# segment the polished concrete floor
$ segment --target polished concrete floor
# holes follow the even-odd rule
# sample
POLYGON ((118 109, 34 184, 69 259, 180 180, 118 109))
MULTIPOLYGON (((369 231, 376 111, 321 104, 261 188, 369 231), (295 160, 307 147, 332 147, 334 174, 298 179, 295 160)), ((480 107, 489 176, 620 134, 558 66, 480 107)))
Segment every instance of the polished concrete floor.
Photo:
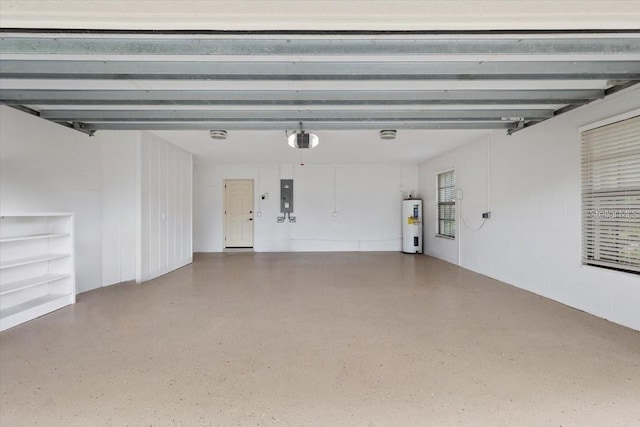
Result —
POLYGON ((514 426, 640 426, 640 334, 532 294, 432 258, 395 253, 249 254, 198 255, 194 264, 148 283, 116 285, 79 295, 76 305, 0 333, 0 426, 514 426))

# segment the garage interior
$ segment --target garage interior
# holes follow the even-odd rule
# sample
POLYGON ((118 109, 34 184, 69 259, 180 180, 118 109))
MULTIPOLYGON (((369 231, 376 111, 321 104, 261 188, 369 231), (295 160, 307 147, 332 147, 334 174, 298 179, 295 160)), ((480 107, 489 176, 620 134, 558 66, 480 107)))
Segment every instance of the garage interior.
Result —
MULTIPOLYGON (((442 2, 288 2, 4 1, 0 6, 0 203, 3 218, 33 214, 73 213, 72 304, 0 332, 0 425, 632 425, 640 423, 640 216, 627 217, 623 264, 586 262, 585 133, 628 120, 629 154, 619 168, 626 210, 640 210, 640 7, 634 2, 442 2), (420 253, 404 254, 402 200, 421 200, 420 253), (318 138, 314 148, 293 148, 288 141, 303 131, 318 138), (450 201, 442 202, 440 176, 455 176, 450 201), (245 184, 239 219, 232 218, 236 185, 245 184), (442 205, 454 205, 454 217, 443 220, 442 205), (293 184, 289 199, 282 198, 284 180, 293 184)), ((2 311, 15 313, 9 301, 20 290, 5 277, 0 284, 2 311)), ((3 235, 2 262, 13 260, 11 238, 3 235)))

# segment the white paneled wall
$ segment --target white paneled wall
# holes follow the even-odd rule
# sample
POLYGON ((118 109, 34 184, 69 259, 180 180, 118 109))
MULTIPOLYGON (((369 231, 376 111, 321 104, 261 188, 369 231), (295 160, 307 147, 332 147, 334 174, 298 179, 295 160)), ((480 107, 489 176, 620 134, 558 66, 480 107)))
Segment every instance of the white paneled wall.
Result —
POLYGON ((138 229, 136 221, 140 205, 140 132, 110 132, 111 138, 101 145, 102 151, 102 282, 104 286, 136 279, 136 263, 138 247, 138 229))
POLYGON ((263 215, 254 217, 254 247, 256 251, 400 251, 401 246, 401 186, 407 191, 418 191, 417 166, 409 165, 261 165, 219 165, 198 159, 194 173, 194 249, 200 252, 218 252, 223 250, 224 235, 223 184, 225 179, 254 179, 255 210, 263 215), (297 219, 296 223, 277 223, 276 219, 280 214, 280 178, 294 180, 294 215, 297 219), (266 200, 261 199, 260 194, 269 194, 266 200), (339 215, 333 215, 334 209, 339 215))
POLYGON ((190 154, 149 133, 100 131, 93 138, 78 132, 6 107, 0 107, 0 174, 0 204, 3 212, 74 212, 76 221, 77 285, 78 292, 135 279, 147 280, 191 262, 191 213, 192 159, 190 154))
POLYGON ((640 279, 637 275, 581 265, 581 188, 579 127, 606 118, 640 108, 640 89, 636 88, 596 102, 510 136, 497 132, 420 165, 420 189, 425 201, 425 251, 429 254, 514 285, 621 324, 640 330, 640 279), (459 221, 455 241, 435 237, 436 212, 435 181, 437 173, 455 167, 457 187, 463 190, 462 211, 466 225, 459 221), (486 210, 489 202, 492 216, 481 230, 476 230, 481 223, 481 213, 486 210))
POLYGON ((102 249, 101 244, 101 144, 109 138, 109 132, 91 138, 78 132, 1 105, 0 110, 0 207, 3 213, 70 212, 75 213, 76 247, 76 274, 77 292, 83 292, 101 286, 102 249))
POLYGON ((139 222, 141 227, 140 242, 140 256, 139 269, 136 276, 138 281, 146 281, 192 262, 192 155, 185 151, 152 134, 144 132, 142 136, 141 153, 141 209, 139 222))

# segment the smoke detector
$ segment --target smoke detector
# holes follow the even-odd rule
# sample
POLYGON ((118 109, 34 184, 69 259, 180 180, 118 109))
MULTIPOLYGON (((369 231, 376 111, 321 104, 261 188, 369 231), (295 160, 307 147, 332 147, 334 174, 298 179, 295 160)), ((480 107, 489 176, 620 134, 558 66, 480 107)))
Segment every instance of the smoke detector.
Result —
POLYGON ((227 131, 223 130, 210 130, 210 136, 212 139, 221 140, 225 140, 227 137, 227 131))
POLYGON ((396 130, 381 130, 379 133, 381 139, 386 140, 391 140, 396 138, 397 132, 396 130))

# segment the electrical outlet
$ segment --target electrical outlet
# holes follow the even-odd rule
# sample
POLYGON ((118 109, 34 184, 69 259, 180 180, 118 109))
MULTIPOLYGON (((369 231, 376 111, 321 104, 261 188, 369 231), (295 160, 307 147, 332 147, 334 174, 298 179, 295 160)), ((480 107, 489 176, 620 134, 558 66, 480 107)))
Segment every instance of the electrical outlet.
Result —
POLYGON ((491 217, 491 212, 489 211, 490 212, 486 212, 482 213, 482 218, 485 219, 490 219, 491 217))

